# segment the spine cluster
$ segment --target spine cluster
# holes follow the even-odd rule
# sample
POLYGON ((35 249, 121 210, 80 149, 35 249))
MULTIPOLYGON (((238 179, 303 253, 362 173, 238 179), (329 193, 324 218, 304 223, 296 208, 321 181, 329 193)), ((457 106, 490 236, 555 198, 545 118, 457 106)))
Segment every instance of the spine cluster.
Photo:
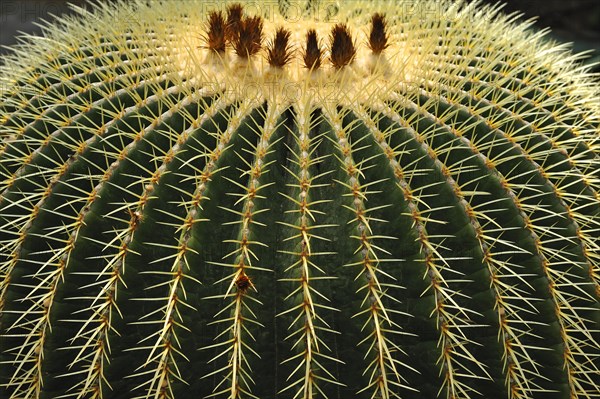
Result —
MULTIPOLYGON (((242 58, 248 58, 258 53, 263 47, 263 21, 261 16, 245 16, 242 4, 236 3, 227 6, 226 17, 222 11, 212 11, 208 13, 207 31, 205 40, 209 50, 216 53, 224 53, 227 45, 231 46, 236 55, 242 58)), ((340 69, 352 63, 356 55, 356 43, 347 24, 340 23, 332 27, 329 39, 329 59, 334 69, 340 69)), ((291 32, 283 27, 278 27, 273 38, 266 45, 266 57, 269 64, 274 67, 282 68, 295 57, 295 50, 290 40, 291 32)), ((302 60, 305 68, 316 70, 321 66, 324 53, 317 32, 313 29, 308 29, 302 51, 302 60)), ((376 12, 372 17, 367 46, 377 55, 381 54, 389 45, 385 15, 376 12)))

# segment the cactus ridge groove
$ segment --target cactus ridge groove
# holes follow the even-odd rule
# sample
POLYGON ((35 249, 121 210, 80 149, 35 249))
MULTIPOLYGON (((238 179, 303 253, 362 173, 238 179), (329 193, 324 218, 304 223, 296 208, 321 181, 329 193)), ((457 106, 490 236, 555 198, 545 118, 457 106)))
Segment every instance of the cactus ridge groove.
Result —
POLYGON ((263 2, 143 1, 99 3, 44 26, 43 38, 24 38, 0 66, 0 397, 10 399, 345 398, 478 399, 600 399, 600 84, 568 46, 549 42, 544 31, 530 32, 532 23, 501 12, 502 7, 442 0, 429 10, 421 2, 284 0, 263 2))

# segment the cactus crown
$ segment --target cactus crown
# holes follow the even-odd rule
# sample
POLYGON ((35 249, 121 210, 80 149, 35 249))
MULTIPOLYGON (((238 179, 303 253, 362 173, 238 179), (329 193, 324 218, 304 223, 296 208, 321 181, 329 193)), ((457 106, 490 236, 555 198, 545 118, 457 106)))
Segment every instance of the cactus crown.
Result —
POLYGON ((0 397, 5 398, 288 398, 598 398, 600 301, 600 86, 564 45, 552 44, 496 7, 449 2, 353 1, 339 5, 319 1, 246 3, 138 0, 99 5, 45 27, 44 38, 26 38, 0 68, 0 397))

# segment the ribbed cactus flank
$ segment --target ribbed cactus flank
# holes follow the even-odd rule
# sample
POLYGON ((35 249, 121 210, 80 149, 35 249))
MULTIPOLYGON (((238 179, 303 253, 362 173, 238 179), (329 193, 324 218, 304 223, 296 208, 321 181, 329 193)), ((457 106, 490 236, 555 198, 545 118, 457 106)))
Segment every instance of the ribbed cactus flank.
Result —
POLYGON ((42 37, 23 38, 0 68, 0 399, 243 398, 600 399, 600 83, 566 46, 556 44, 496 6, 448 1, 303 1, 254 2, 140 0, 100 3, 46 25, 42 37))

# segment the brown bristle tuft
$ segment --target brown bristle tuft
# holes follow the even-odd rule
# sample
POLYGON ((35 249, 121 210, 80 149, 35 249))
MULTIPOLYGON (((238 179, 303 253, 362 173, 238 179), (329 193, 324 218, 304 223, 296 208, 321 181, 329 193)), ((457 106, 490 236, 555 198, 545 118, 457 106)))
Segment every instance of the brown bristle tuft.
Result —
POLYGON ((208 32, 206 40, 209 49, 215 52, 224 52, 226 47, 226 24, 224 16, 221 11, 210 11, 208 18, 208 32))
POLYGON ((306 46, 305 50, 303 54, 303 59, 305 67, 311 69, 317 69, 320 67, 322 59, 322 51, 319 45, 317 34, 315 29, 310 29, 306 35, 306 46))
POLYGON ((276 67, 280 68, 286 65, 290 60, 292 56, 291 47, 289 41, 291 35, 290 31, 280 26, 276 31, 274 40, 267 45, 267 59, 270 65, 276 67))
POLYGON ((369 41, 368 46, 375 54, 379 54, 389 46, 387 33, 386 30, 387 26, 384 14, 376 13, 371 16, 371 29, 369 37, 369 41))
POLYGON ((349 30, 345 24, 336 24, 333 28, 331 34, 331 53, 330 57, 333 65, 337 70, 351 63, 356 55, 356 49, 349 30))
POLYGON ((237 31, 234 35, 232 45, 237 55, 243 58, 247 58, 257 53, 261 48, 263 37, 263 22, 262 17, 257 16, 243 18, 239 23, 237 31))
POLYGON ((239 25, 242 19, 243 15, 243 6, 239 3, 233 3, 227 7, 226 35, 226 39, 231 43, 235 40, 235 36, 239 31, 239 25))

